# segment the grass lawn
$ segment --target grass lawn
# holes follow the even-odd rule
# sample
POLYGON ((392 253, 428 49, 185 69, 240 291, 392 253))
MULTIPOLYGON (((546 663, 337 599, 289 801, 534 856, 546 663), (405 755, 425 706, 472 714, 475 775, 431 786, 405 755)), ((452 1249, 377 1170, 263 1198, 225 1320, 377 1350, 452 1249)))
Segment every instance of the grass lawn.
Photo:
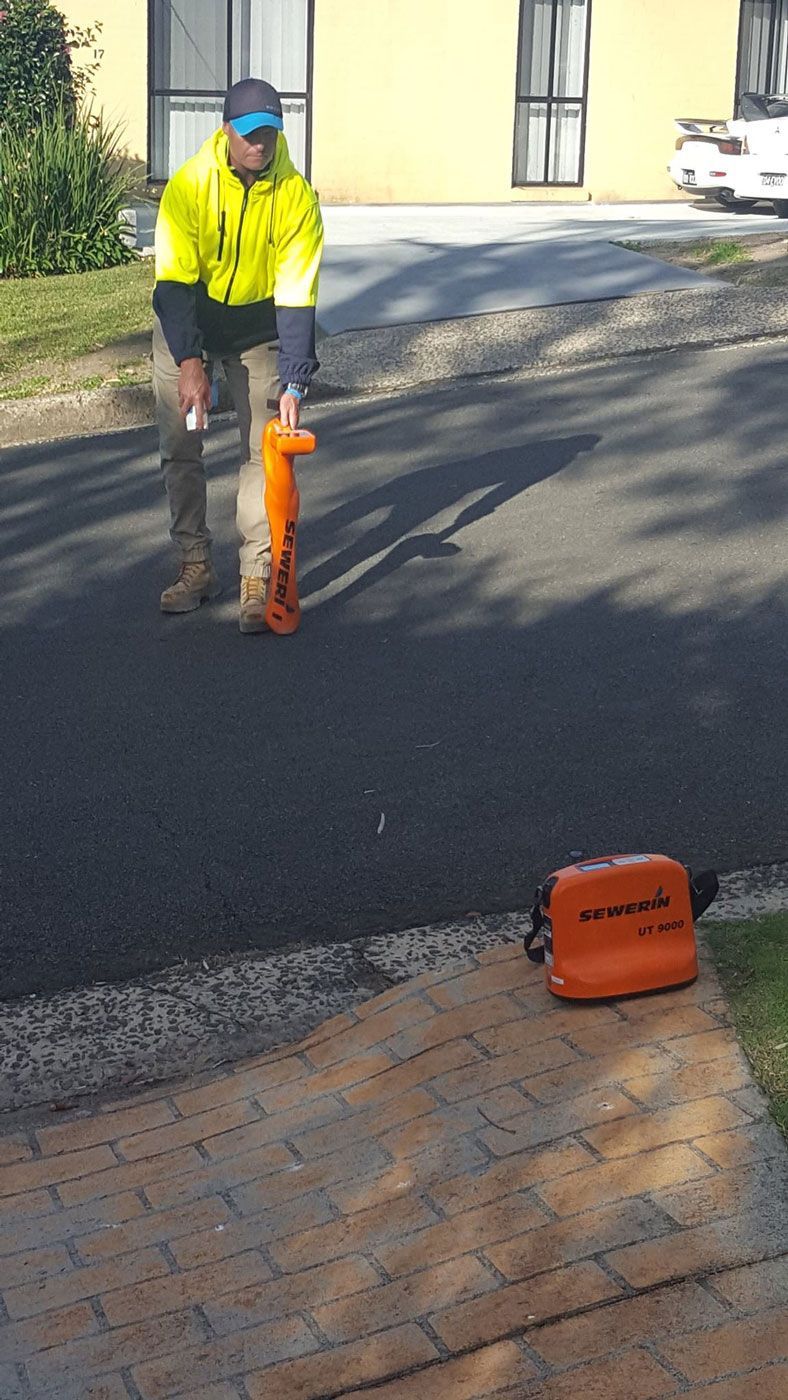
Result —
POLYGON ((784 912, 740 923, 704 923, 703 934, 713 953, 722 984, 729 998, 738 1035, 753 1065, 756 1077, 769 1096, 774 1116, 783 1132, 788 1136, 788 913, 784 912))
POLYGON ((9 399, 79 388, 93 388, 104 384, 133 383, 150 377, 149 346, 152 318, 153 259, 147 258, 122 267, 66 276, 0 281, 0 398, 9 399))

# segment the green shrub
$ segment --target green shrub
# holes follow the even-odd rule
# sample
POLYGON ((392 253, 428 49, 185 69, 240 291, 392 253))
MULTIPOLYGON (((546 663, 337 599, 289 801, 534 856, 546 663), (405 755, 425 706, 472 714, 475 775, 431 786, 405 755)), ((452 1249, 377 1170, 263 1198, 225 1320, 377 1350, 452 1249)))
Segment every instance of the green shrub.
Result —
POLYGON ((134 182, 135 172, 127 167, 120 156, 119 129, 84 111, 73 119, 62 106, 33 130, 0 128, 0 277, 7 278, 88 271, 132 261, 136 255, 120 238, 124 230, 117 217, 134 182))
POLYGON ((72 119, 76 109, 76 94, 70 56, 68 35, 64 16, 47 0, 0 0, 0 92, 2 99, 0 122, 5 126, 30 127, 57 111, 64 110, 72 119))

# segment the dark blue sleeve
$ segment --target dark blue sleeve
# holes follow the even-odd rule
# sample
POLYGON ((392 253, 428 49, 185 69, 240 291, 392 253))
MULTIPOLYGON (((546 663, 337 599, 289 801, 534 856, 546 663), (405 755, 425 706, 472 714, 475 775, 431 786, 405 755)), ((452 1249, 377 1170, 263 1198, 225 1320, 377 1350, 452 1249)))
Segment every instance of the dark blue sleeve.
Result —
POLYGON ((153 297, 153 308, 160 321, 165 339, 172 355, 177 364, 188 358, 201 357, 203 347, 201 334, 198 326, 196 300, 196 286, 173 281, 158 281, 155 287, 153 297))
POLYGON ((279 360, 280 377, 283 386, 290 382, 308 385, 319 366, 315 345, 315 307, 277 307, 276 309, 277 331, 280 343, 279 360))

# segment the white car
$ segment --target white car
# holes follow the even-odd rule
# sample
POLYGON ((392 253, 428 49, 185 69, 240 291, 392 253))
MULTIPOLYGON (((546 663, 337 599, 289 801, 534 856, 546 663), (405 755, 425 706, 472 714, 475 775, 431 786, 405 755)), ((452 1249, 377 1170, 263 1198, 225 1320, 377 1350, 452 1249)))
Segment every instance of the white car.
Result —
POLYGON ((675 119, 680 133, 668 171, 677 186, 686 192, 715 200, 726 208, 744 210, 761 201, 770 201, 779 217, 788 217, 788 96, 747 93, 740 98, 741 117, 726 121, 698 119, 675 119))

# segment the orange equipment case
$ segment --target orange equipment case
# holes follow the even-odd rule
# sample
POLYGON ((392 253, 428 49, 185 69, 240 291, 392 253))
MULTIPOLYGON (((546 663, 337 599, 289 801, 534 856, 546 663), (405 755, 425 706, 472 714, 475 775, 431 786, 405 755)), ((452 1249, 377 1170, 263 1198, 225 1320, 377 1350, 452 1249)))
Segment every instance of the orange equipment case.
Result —
POLYGON ((531 928, 523 943, 531 961, 544 963, 547 988, 557 996, 569 998, 611 998, 668 988, 691 982, 698 972, 694 922, 712 902, 719 888, 716 875, 710 870, 693 879, 690 869, 675 860, 658 854, 628 854, 589 860, 558 870, 536 889, 531 928), (537 935, 542 934, 542 944, 534 946, 537 935))

